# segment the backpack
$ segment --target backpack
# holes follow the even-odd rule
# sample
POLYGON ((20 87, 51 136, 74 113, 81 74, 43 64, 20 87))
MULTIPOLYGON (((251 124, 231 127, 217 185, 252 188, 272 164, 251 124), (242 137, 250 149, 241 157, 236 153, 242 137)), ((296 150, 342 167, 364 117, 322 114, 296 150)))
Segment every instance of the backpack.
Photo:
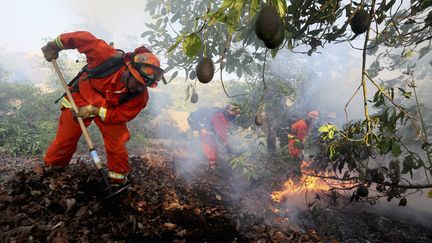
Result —
MULTIPOLYGON (((125 66, 124 57, 124 51, 117 49, 118 55, 113 56, 97 66, 93 68, 88 68, 88 65, 85 65, 72 80, 68 83, 68 87, 72 87, 77 88, 78 86, 78 80, 79 82, 81 76, 85 73, 87 73, 87 75, 86 79, 93 78, 101 78, 105 77, 114 73, 122 67, 125 66)), ((57 99, 54 103, 58 103, 66 94, 65 92, 62 96, 57 99)))
POLYGON ((192 130, 200 131, 203 128, 212 129, 211 121, 210 120, 212 115, 217 112, 221 111, 224 109, 216 108, 210 108, 202 107, 195 111, 190 113, 187 120, 190 128, 192 130))

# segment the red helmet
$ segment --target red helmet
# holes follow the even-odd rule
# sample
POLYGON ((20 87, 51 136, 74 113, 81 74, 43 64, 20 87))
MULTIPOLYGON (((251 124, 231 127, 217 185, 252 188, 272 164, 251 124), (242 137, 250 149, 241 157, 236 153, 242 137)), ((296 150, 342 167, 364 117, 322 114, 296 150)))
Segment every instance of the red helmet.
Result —
POLYGON ((151 52, 143 46, 136 48, 134 52, 129 55, 131 60, 129 60, 128 67, 129 70, 136 79, 143 84, 153 87, 157 85, 157 81, 161 80, 164 72, 164 70, 160 68, 160 62, 158 58, 151 52))
POLYGON ((307 113, 307 116, 315 120, 317 120, 319 115, 318 111, 314 110, 310 111, 307 113))

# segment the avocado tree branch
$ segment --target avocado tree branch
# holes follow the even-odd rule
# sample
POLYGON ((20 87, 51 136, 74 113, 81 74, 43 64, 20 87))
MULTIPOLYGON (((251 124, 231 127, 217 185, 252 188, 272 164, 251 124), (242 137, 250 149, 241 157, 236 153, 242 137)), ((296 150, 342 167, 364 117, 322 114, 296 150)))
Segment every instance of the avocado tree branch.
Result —
MULTIPOLYGON (((421 109, 420 110, 420 105, 419 103, 414 79, 413 72, 411 72, 410 75, 412 80, 410 85, 414 92, 414 93, 416 104, 420 119, 419 118, 420 122, 421 128, 424 135, 424 141, 426 145, 425 148, 426 153, 429 164, 429 168, 431 168, 432 165, 431 158, 429 150, 429 145, 428 138, 424 121, 421 109)), ((428 181, 429 183, 429 178, 428 181)))
POLYGON ((310 174, 302 172, 302 175, 310 176, 319 178, 324 179, 328 179, 342 181, 351 181, 358 180, 361 178, 357 177, 341 178, 334 176, 327 176, 314 174, 310 174))
POLYGON ((416 118, 410 114, 402 107, 394 102, 390 95, 388 94, 366 73, 365 74, 365 75, 374 86, 386 97, 391 104, 392 104, 402 112, 409 118, 412 123, 414 128, 415 128, 417 134, 421 133, 421 131, 415 126, 416 118))
POLYGON ((263 90, 265 91, 267 87, 266 88, 265 76, 266 62, 268 49, 266 48, 265 54, 263 55, 265 55, 263 63, 262 78, 263 86, 263 90))
POLYGON ((223 80, 223 76, 224 62, 225 56, 227 51, 230 47, 232 36, 232 34, 228 32, 225 47, 222 52, 220 58, 220 78, 222 87, 224 91, 224 92, 228 98, 232 98, 242 96, 247 95, 246 93, 235 95, 229 95, 224 84, 223 80))
MULTIPOLYGON (((369 146, 368 140, 368 136, 371 131, 372 131, 371 124, 371 120, 369 114, 367 102, 367 97, 366 76, 366 72, 365 68, 366 64, 366 55, 367 55, 366 51, 369 39, 369 37, 370 27, 369 27, 366 32, 363 51, 362 56, 363 57, 362 64, 362 80, 361 84, 363 90, 364 114, 366 118, 367 126, 367 131, 364 139, 367 146, 369 146)), ((372 4, 371 15, 375 12, 375 4, 376 0, 372 0, 371 6, 372 4)))

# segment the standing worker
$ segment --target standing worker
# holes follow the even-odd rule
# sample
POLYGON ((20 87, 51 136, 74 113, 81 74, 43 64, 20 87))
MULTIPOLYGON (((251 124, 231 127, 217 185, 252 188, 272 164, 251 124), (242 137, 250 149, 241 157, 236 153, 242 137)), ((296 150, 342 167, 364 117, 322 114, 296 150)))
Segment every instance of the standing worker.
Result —
POLYGON ((90 32, 82 31, 60 34, 54 41, 48 42, 42 49, 45 59, 49 61, 57 59, 59 51, 67 49, 75 49, 86 55, 87 64, 76 77, 76 81, 70 88, 74 100, 78 108, 77 114, 71 112, 71 104, 66 97, 61 99, 61 115, 59 119, 58 130, 55 138, 49 147, 44 157, 44 163, 48 166, 60 168, 68 165, 77 146, 82 131, 75 117, 81 117, 87 127, 94 121, 102 133, 106 150, 108 174, 108 178, 113 185, 121 185, 126 183, 127 175, 130 170, 128 154, 125 145, 131 137, 125 123, 135 118, 146 105, 149 98, 147 87, 156 87, 158 81, 162 79, 163 73, 158 58, 149 50, 142 45, 129 54, 115 49, 104 41, 95 37, 90 32))
POLYGON ((196 130, 198 131, 203 146, 204 152, 208 160, 210 174, 215 174, 218 166, 218 151, 217 146, 218 142, 222 143, 229 154, 232 154, 233 152, 228 143, 228 130, 231 122, 240 115, 240 106, 231 104, 222 109, 223 108, 217 108, 209 110, 204 108, 199 109, 196 111, 191 113, 188 119, 189 124, 192 130, 196 130))
POLYGON ((312 126, 314 122, 318 120, 318 112, 314 110, 308 112, 306 116, 302 119, 300 119, 295 122, 290 126, 290 130, 288 136, 288 149, 290 156, 296 160, 301 160, 301 151, 304 146, 304 142, 306 138, 309 134, 312 126))

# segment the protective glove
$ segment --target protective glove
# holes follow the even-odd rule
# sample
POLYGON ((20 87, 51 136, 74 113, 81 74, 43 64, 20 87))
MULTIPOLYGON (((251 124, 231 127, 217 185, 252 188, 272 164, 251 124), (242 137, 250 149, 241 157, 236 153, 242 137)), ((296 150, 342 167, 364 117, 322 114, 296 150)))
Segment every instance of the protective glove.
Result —
POLYGON ((100 107, 96 107, 91 105, 85 105, 87 106, 79 107, 78 106, 78 111, 76 114, 74 111, 74 116, 77 117, 81 117, 82 119, 91 118, 99 115, 100 107))
POLYGON ((58 58, 59 54, 58 54, 61 50, 54 41, 50 41, 52 42, 48 42, 45 46, 44 45, 41 49, 43 53, 46 60, 50 62, 51 60, 56 59, 58 58))

